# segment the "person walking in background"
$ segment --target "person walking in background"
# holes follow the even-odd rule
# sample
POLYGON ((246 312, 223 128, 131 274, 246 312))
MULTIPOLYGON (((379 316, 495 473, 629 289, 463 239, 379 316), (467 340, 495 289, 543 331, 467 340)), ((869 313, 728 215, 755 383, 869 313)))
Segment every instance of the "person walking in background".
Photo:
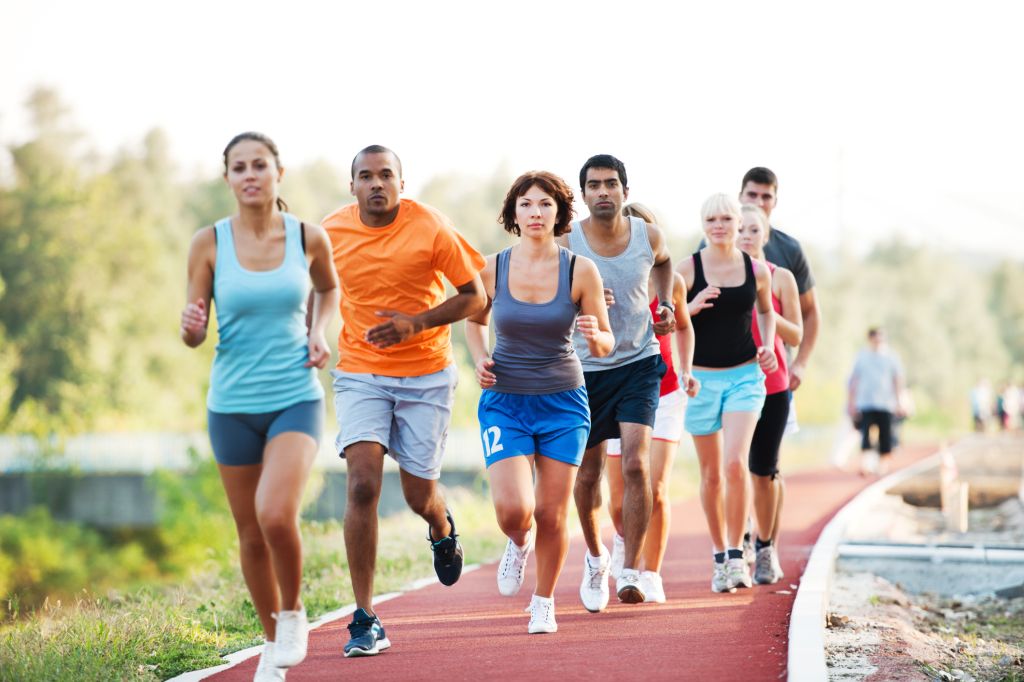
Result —
POLYGON ((308 625, 300 594, 302 574, 302 548, 298 520, 301 497, 318 448, 323 422, 323 390, 316 376, 331 356, 324 333, 338 303, 338 286, 327 235, 319 225, 302 223, 287 210, 278 193, 284 171, 276 145, 265 135, 249 131, 232 138, 223 153, 224 177, 237 202, 237 213, 197 232, 190 246, 186 305, 181 317, 180 337, 188 347, 197 347, 206 340, 211 300, 216 306, 219 339, 212 368, 207 400, 209 437, 239 536, 241 569, 267 640, 255 677, 257 681, 284 680, 286 669, 300 663, 306 656, 308 625), (307 301, 311 279, 313 287, 311 323, 307 330, 307 301))
MULTIPOLYGON (((754 543, 755 555, 754 583, 771 585, 784 577, 773 540, 777 535, 781 520, 782 496, 778 493, 779 453, 788 418, 791 396, 784 343, 794 348, 801 343, 803 329, 796 280, 787 269, 766 262, 771 274, 771 297, 776 327, 774 354, 779 366, 765 377, 766 398, 751 441, 748 463, 753 483, 753 503, 757 525, 757 536, 754 543)), ((741 207, 742 217, 737 244, 740 249, 753 258, 765 261, 764 245, 770 233, 767 217, 756 205, 745 204, 741 207)), ((755 324, 752 329, 756 346, 762 346, 760 331, 755 324)))
POLYGON ((675 326, 671 259, 659 227, 621 214, 629 190, 625 166, 618 158, 603 154, 590 157, 581 168, 579 180, 590 217, 573 223, 571 232, 558 238, 559 244, 595 262, 614 303, 608 311, 616 345, 605 357, 594 357, 582 332, 577 330, 574 341, 584 372, 592 423, 586 450, 575 483, 574 496, 587 548, 579 595, 587 611, 598 612, 607 607, 610 555, 600 538, 598 515, 602 506, 600 488, 604 459, 603 441, 614 437, 622 440, 624 567, 616 583, 617 597, 626 604, 645 601, 638 565, 651 513, 649 458, 651 432, 655 419, 660 383, 666 369, 655 334, 670 334, 675 326), (659 304, 653 324, 651 320, 649 280, 653 280, 659 304))
POLYGON ((974 427, 975 432, 984 432, 992 415, 992 394, 990 384, 987 379, 982 379, 972 388, 969 396, 974 427))
POLYGON ((855 360, 848 384, 848 411, 852 420, 859 425, 861 436, 861 473, 877 473, 881 475, 888 473, 892 448, 892 429, 894 416, 904 413, 900 397, 904 386, 904 374, 902 364, 897 355, 887 347, 884 330, 876 327, 868 330, 868 347, 860 351, 855 360), (877 468, 868 457, 868 452, 871 448, 871 428, 878 428, 878 459, 877 468))
POLYGON ((714 194, 705 201, 701 212, 707 246, 681 262, 678 268, 687 286, 689 311, 695 332, 694 375, 701 383, 700 393, 688 403, 684 426, 694 439, 701 471, 701 501, 713 544, 714 566, 711 586, 713 592, 727 592, 753 584, 741 547, 749 507, 747 459, 752 437, 765 400, 764 375, 777 369, 774 344, 776 326, 771 301, 771 272, 735 246, 742 218, 739 203, 727 194, 714 194), (754 307, 763 345, 755 345, 751 327, 754 307))
POLYGON ((356 604, 344 656, 372 656, 391 645, 372 605, 378 526, 377 507, 382 487, 384 455, 390 454, 398 463, 403 494, 410 508, 428 523, 427 539, 434 556, 434 569, 441 584, 452 585, 461 577, 463 555, 452 516, 437 486, 458 375, 451 348, 450 324, 481 311, 487 300, 479 274, 485 259, 456 231, 447 218, 433 208, 399 196, 404 188, 400 158, 391 150, 375 144, 360 151, 352 161, 350 189, 358 202, 338 209, 323 220, 333 247, 333 256, 342 291, 338 366, 332 373, 339 432, 335 447, 347 463, 347 502, 343 533, 356 604), (457 292, 447 300, 442 276, 454 286, 457 292))
MULTIPOLYGON (((650 451, 650 475, 652 499, 652 512, 642 553, 641 581, 646 602, 662 603, 666 600, 660 571, 666 548, 671 519, 671 506, 668 494, 668 481, 677 447, 682 434, 687 395, 695 395, 700 385, 691 375, 694 337, 687 310, 685 285, 679 273, 674 273, 672 303, 675 308, 676 330, 674 335, 678 345, 680 372, 676 372, 670 335, 656 336, 667 370, 661 382, 650 451)), ((620 458, 621 452, 621 439, 609 439, 606 443, 609 496, 609 512, 615 529, 610 564, 610 575, 617 580, 623 568, 625 548, 622 520, 622 504, 624 485, 620 458)), ((652 211, 638 202, 624 206, 623 215, 640 218, 649 224, 659 224, 652 211)), ((655 295, 650 304, 652 317, 656 315, 660 303, 655 295)), ((655 289, 653 282, 648 282, 649 291, 655 289)))
POLYGON ((593 358, 605 356, 614 347, 600 274, 592 261, 557 245, 555 239, 571 229, 573 192, 562 179, 548 172, 531 172, 518 177, 507 194, 499 220, 507 232, 520 238, 518 244, 488 257, 482 276, 490 305, 467 320, 466 336, 482 392, 477 412, 497 521, 509 539, 496 576, 500 594, 513 597, 521 588, 528 556, 536 546, 537 582, 530 605, 529 633, 556 633, 553 592, 568 550, 567 515, 576 476, 590 430, 590 415, 582 368, 573 346, 573 328, 579 329, 593 358), (489 350, 488 325, 493 314, 496 340, 492 354, 489 350))

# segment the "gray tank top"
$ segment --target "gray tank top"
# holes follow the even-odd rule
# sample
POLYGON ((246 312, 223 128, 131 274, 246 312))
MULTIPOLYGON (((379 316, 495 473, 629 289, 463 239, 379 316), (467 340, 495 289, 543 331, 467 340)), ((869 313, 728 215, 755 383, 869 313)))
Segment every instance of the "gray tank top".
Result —
POLYGON ((572 335, 579 309, 571 298, 570 261, 574 254, 560 247, 558 285, 557 292, 551 301, 539 304, 520 301, 511 296, 508 285, 509 264, 511 248, 497 254, 494 298, 492 302, 492 313, 496 335, 496 342, 492 355, 495 364, 491 371, 497 376, 496 385, 491 389, 497 392, 534 395, 555 393, 580 388, 584 383, 581 365, 573 346, 572 335))
POLYGON ((654 334, 647 280, 654 263, 654 255, 647 234, 646 223, 640 218, 630 217, 630 240, 625 250, 616 257, 602 257, 592 250, 579 222, 574 222, 569 236, 569 247, 573 252, 591 259, 596 263, 606 288, 612 289, 615 303, 608 309, 611 329, 616 340, 611 354, 601 358, 591 356, 586 341, 578 331, 574 336, 574 341, 584 372, 612 369, 660 353, 660 347, 654 334))

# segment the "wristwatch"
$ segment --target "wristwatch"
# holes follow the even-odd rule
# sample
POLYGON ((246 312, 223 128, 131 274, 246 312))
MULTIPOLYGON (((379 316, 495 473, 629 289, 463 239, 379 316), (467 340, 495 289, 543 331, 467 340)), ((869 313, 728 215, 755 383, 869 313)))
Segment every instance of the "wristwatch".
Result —
POLYGON ((675 312, 675 307, 672 303, 668 302, 660 302, 659 305, 660 307, 664 307, 669 309, 674 315, 675 312))

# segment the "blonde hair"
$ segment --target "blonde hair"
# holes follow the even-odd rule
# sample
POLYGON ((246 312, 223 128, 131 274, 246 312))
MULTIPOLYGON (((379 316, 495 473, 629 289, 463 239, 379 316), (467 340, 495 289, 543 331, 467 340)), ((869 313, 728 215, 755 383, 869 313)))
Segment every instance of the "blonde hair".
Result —
POLYGON ((652 210, 642 204, 637 202, 633 202, 623 207, 623 215, 629 217, 637 217, 651 224, 657 224, 658 222, 656 217, 652 210))
POLYGON ((701 213, 702 221, 712 216, 725 213, 733 215, 738 220, 742 219, 740 204, 734 196, 723 193, 716 193, 707 198, 702 206, 701 213))
POLYGON ((766 232, 770 228, 768 216, 761 208, 753 204, 743 204, 741 207, 741 212, 745 214, 752 214, 758 217, 758 219, 762 227, 766 232))

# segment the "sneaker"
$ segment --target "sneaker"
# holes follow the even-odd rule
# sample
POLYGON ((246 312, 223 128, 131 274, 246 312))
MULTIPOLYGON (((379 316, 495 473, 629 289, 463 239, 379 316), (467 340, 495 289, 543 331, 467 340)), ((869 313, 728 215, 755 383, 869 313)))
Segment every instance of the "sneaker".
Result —
POLYGON ((305 609, 293 611, 281 611, 272 615, 276 620, 276 629, 273 661, 276 666, 282 668, 289 668, 299 664, 306 657, 308 640, 308 622, 305 609))
POLYGON ((528 634, 553 633, 557 632, 558 627, 555 618, 554 602, 552 598, 545 598, 534 595, 531 602, 529 609, 531 616, 528 628, 528 634))
POLYGON ((740 587, 749 588, 753 586, 748 564, 741 558, 737 559, 726 559, 725 566, 726 580, 728 585, 732 588, 736 588, 740 587))
POLYGON ((533 547, 533 539, 531 534, 526 547, 521 549, 509 538, 497 572, 497 581, 499 593, 504 596, 513 596, 517 594, 523 584, 527 559, 533 547))
POLYGON ((778 563, 775 554, 775 548, 772 546, 766 546, 757 551, 757 555, 753 579, 756 584, 775 584, 782 576, 776 574, 775 567, 778 563))
POLYGON ((641 583, 639 570, 633 569, 623 569, 621 574, 616 583, 617 595, 620 601, 624 603, 635 604, 644 602, 646 596, 641 583))
POLYGON ((624 538, 616 533, 614 533, 612 547, 610 563, 610 573, 613 579, 619 579, 624 565, 624 554, 625 550, 624 543, 624 538))
POLYGON ((729 585, 726 573, 726 567, 725 563, 714 562, 714 570, 711 585, 712 591, 716 593, 735 592, 735 587, 729 585))
POLYGON ((743 559, 746 563, 751 564, 755 563, 756 559, 756 554, 753 542, 751 536, 750 528, 751 524, 748 518, 748 531, 744 533, 742 545, 743 559))
POLYGON ((600 557, 593 559, 586 551, 584 566, 583 577, 579 592, 582 603, 587 610, 593 613, 599 612, 606 608, 609 601, 609 594, 608 579, 610 560, 608 554, 603 552, 600 557), (592 561, 597 561, 597 565, 592 564, 592 561))
POLYGON ((459 580, 463 566, 463 550, 457 539, 458 535, 455 530, 455 525, 450 511, 446 511, 447 519, 451 527, 450 535, 435 542, 431 537, 429 527, 427 538, 431 544, 431 548, 434 554, 434 566, 438 579, 443 585, 450 586, 459 580))
POLYGON ((380 620, 376 615, 372 615, 360 607, 354 612, 352 622, 347 625, 351 638, 344 648, 344 657, 370 656, 375 655, 391 646, 380 620))
POLYGON ((666 603, 666 598, 661 577, 658 573, 651 571, 643 571, 640 575, 640 580, 645 596, 644 601, 648 603, 666 603))
POLYGON ((287 669, 276 667, 272 662, 275 656, 275 643, 268 641, 265 645, 259 661, 258 666, 252 682, 284 682, 287 669))
POLYGON ((781 580, 785 575, 781 567, 779 556, 780 556, 780 551, 777 543, 773 543, 772 562, 772 568, 777 580, 781 580))

